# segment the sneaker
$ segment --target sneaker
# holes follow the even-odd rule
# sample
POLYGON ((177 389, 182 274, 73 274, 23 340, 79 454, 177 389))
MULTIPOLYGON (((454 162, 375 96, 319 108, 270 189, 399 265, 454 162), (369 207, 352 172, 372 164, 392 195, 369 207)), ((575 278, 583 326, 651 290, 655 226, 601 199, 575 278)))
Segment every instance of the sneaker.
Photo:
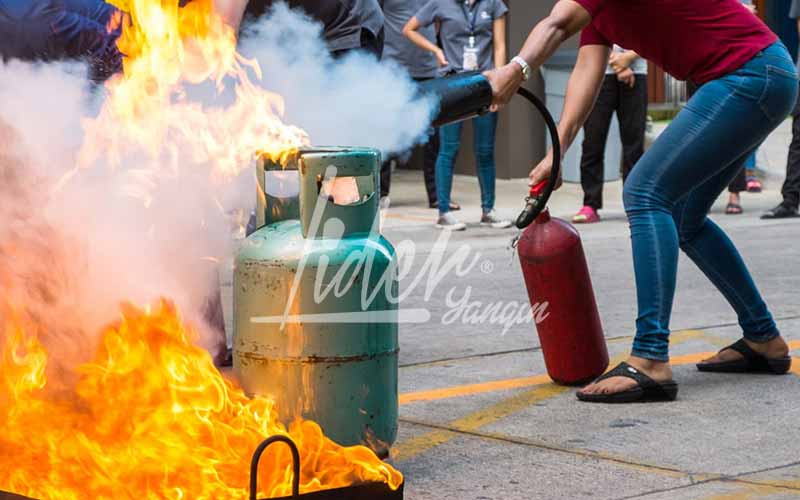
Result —
POLYGON ((597 212, 593 207, 589 206, 583 206, 573 218, 571 222, 579 224, 587 224, 600 222, 600 218, 597 212))
POLYGON ((761 219, 774 219, 795 218, 800 216, 798 213, 798 208, 788 206, 782 203, 770 210, 764 213, 761 217, 761 219))
POLYGON ((763 189, 762 182, 758 178, 754 177, 747 177, 746 189, 748 193, 761 193, 763 189))
POLYGON ((483 226, 491 226, 492 228, 501 229, 509 228, 513 224, 508 220, 500 219, 497 215, 495 210, 491 210, 491 211, 482 215, 480 223, 483 226))
POLYGON ((389 196, 388 195, 386 196, 382 196, 379 201, 379 208, 382 210, 386 210, 390 208, 391 201, 389 196))
POLYGON ((448 212, 440 215, 435 226, 438 229, 453 231, 462 231, 466 229, 466 225, 463 223, 458 221, 452 213, 448 212))

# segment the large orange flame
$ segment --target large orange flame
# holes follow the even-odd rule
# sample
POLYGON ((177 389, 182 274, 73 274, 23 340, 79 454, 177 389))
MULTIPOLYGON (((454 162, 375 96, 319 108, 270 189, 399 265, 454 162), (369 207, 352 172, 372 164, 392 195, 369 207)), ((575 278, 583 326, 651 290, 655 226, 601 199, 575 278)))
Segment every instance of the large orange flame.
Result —
POLYGON ((215 176, 224 178, 236 175, 249 166, 257 153, 277 158, 310 142, 304 130, 283 123, 285 105, 281 96, 268 91, 258 84, 262 74, 257 61, 246 59, 236 52, 236 32, 213 10, 213 0, 194 0, 180 9, 177 0, 108 0, 125 13, 121 21, 123 30, 117 46, 124 55, 124 72, 105 83, 107 97, 98 117, 85 121, 86 138, 78 162, 79 167, 88 167, 100 160, 112 166, 119 166, 128 157, 137 157, 136 177, 153 181, 160 175, 175 176, 185 164, 207 164, 215 176), (226 105, 208 105, 187 96, 187 86, 204 84, 205 91, 217 94, 227 86, 233 86, 234 102, 226 105), (148 157, 140 161, 142 151, 148 157))
MULTIPOLYGON (((13 240, 0 247, 0 427, 0 489, 44 500, 212 500, 246 499, 250 456, 259 442, 270 435, 287 434, 298 444, 302 460, 301 491, 308 492, 375 480, 397 489, 403 477, 364 446, 344 448, 326 438, 316 423, 298 420, 287 428, 277 418, 270 399, 251 399, 217 372, 208 353, 195 346, 196 333, 182 321, 175 307, 166 299, 147 310, 124 304, 120 320, 103 331, 94 357, 81 355, 77 374, 62 372, 66 352, 92 345, 67 315, 78 315, 69 306, 69 282, 55 278, 60 265, 79 268, 77 257, 66 250, 59 260, 43 249, 55 247, 55 232, 45 228, 26 245, 13 240), (17 257, 34 266, 16 273, 17 257)), ((174 176, 182 163, 207 164, 211 174, 224 179, 250 166, 255 153, 276 157, 309 142, 304 131, 283 123, 283 100, 250 80, 261 76, 259 66, 237 55, 235 34, 213 11, 212 0, 194 0, 185 8, 178 8, 178 0, 110 0, 127 14, 113 21, 124 25, 119 47, 125 55, 125 73, 114 77, 105 86, 107 96, 99 116, 86 122, 86 137, 77 166, 88 166, 99 160, 121 166, 132 155, 138 162, 130 171, 138 178, 155 183, 160 175, 174 176), (236 99, 231 106, 207 108, 186 97, 185 85, 209 82, 218 90, 233 81, 236 99)), ((290 452, 280 445, 264 454, 259 480, 261 498, 290 495, 291 478, 290 452)))
MULTIPOLYGON (((250 398, 216 371, 209 354, 193 345, 194 331, 183 324, 171 302, 163 301, 149 312, 124 304, 121 320, 105 329, 94 360, 79 367, 80 378, 72 391, 49 394, 46 373, 48 355, 38 339, 32 321, 6 306, 0 313, 0 320, 6 318, 0 376, 0 489, 44 500, 161 499, 234 500, 247 498, 250 453, 264 437, 279 434, 289 435, 298 445, 301 457, 301 493, 371 481, 384 482, 396 489, 403 480, 399 472, 381 461, 365 446, 342 448, 324 436, 318 424, 299 420, 288 428, 277 422, 270 399, 250 398)), ((265 453, 259 475, 260 497, 290 496, 291 467, 289 450, 279 444, 265 453)))

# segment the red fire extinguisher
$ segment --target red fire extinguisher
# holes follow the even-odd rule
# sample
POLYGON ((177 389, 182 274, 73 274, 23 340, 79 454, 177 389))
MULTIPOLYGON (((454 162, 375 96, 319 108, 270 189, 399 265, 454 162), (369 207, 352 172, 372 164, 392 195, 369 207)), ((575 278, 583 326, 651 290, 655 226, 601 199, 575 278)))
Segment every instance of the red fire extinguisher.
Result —
MULTIPOLYGON (((531 303, 536 308, 538 321, 537 327, 549 375, 554 381, 564 384, 576 384, 588 381, 602 374, 608 366, 608 355, 586 261, 578 233, 567 222, 550 218, 549 212, 543 211, 558 179, 560 167, 561 147, 556 123, 543 102, 522 86, 517 92, 539 111, 550 134, 554 161, 550 179, 534 187, 524 210, 517 220, 517 227, 524 231, 518 241, 518 250, 531 303)), ((421 86, 422 93, 435 96, 439 103, 439 111, 433 122, 437 126, 459 121, 488 112, 493 101, 493 91, 490 83, 479 71, 426 81, 421 86)))
MULTIPOLYGON (((605 372, 609 363, 608 353, 586 260, 580 237, 576 229, 563 220, 552 218, 544 206, 555 183, 546 181, 532 188, 527 208, 521 215, 517 225, 525 230, 517 242, 520 261, 530 301, 536 312, 537 328, 548 374, 556 383, 574 385, 590 381, 605 372)), ((552 175, 558 176, 556 167, 552 175)))

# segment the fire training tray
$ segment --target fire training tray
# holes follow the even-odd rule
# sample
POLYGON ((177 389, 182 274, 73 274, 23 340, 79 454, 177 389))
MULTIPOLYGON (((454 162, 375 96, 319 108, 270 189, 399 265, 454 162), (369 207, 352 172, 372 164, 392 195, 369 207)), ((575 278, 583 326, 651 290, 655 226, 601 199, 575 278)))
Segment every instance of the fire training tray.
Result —
MULTIPOLYGON (((258 500, 256 495, 257 489, 257 472, 260 458, 266 448, 273 443, 278 442, 286 443, 291 449, 293 460, 293 469, 292 496, 279 498, 274 500, 403 500, 404 482, 395 490, 391 490, 387 483, 367 483, 345 487, 325 490, 299 495, 299 479, 300 465, 299 452, 294 442, 286 436, 273 436, 262 442, 256 450, 251 463, 250 494, 250 500, 258 500)), ((0 500, 34 500, 27 497, 0 491, 0 500)))

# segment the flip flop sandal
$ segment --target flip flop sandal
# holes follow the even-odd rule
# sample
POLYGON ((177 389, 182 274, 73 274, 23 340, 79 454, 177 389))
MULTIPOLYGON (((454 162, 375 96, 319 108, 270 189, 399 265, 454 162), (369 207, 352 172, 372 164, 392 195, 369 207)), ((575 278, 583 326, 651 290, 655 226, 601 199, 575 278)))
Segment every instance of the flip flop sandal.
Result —
POLYGON ((729 203, 726 207, 725 213, 728 215, 739 215, 743 213, 743 209, 741 205, 733 203, 729 203))
POLYGON ((708 372, 731 373, 770 373, 778 375, 782 375, 787 373, 791 367, 792 359, 788 356, 780 358, 769 358, 755 351, 741 338, 739 341, 721 350, 720 352, 730 349, 740 353, 743 357, 740 359, 730 361, 714 363, 698 363, 696 366, 699 371, 708 372))
POLYGON ((613 377, 623 377, 632 379, 638 383, 638 387, 612 394, 588 394, 577 392, 578 399, 585 402, 608 403, 658 402, 663 401, 672 401, 676 399, 679 385, 673 380, 662 382, 657 382, 626 362, 622 362, 615 368, 597 379, 594 383, 613 377))
POLYGON ((748 177, 746 183, 746 188, 747 192, 752 193, 761 193, 763 189, 763 185, 759 179, 755 177, 748 177))

